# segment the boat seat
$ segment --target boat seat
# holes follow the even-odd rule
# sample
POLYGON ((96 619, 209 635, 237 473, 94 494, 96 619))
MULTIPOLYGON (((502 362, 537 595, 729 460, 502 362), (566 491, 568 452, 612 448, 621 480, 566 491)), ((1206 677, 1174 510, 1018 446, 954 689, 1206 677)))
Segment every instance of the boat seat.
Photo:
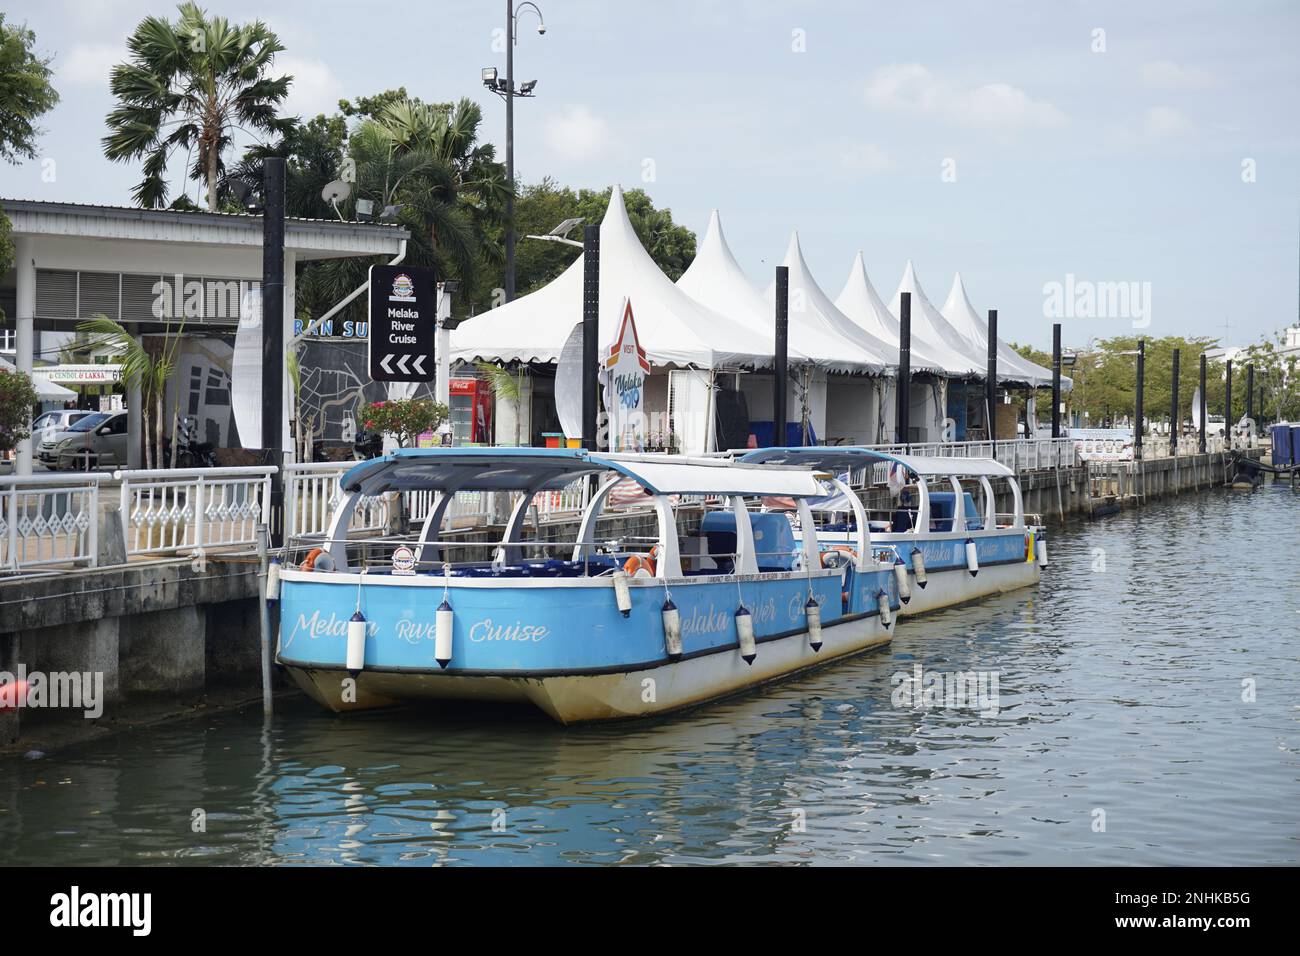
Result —
MULTIPOLYGON (((793 571, 798 549, 790 523, 783 513, 750 513, 749 517, 755 545, 756 561, 759 571, 793 571)), ((734 569, 734 555, 737 548, 735 514, 731 511, 714 511, 705 515, 700 525, 700 533, 706 540, 709 556, 717 563, 720 573, 731 573, 734 569)))

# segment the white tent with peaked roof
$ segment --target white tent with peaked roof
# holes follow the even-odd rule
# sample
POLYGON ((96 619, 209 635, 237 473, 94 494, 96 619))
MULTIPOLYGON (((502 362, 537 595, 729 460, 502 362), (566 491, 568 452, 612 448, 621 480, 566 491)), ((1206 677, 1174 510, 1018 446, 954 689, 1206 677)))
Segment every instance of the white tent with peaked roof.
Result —
MULTIPOLYGON (((976 311, 970 301, 960 274, 956 273, 950 293, 940 311, 951 326, 969 342, 972 349, 987 356, 988 342, 987 320, 976 311)), ((1023 357, 999 338, 997 348, 998 379, 1000 383, 1026 384, 1032 387, 1051 386, 1052 371, 1023 357)), ((1070 390, 1073 381, 1062 375, 1062 390, 1070 390)))
MULTIPOLYGON (((889 344, 856 324, 839 310, 818 284, 806 265, 796 230, 792 235, 783 263, 788 269, 789 316, 790 342, 802 352, 836 371, 864 371, 876 374, 892 374, 897 368, 896 348, 891 362, 889 344), (816 349, 809 345, 815 339, 819 345, 816 349)), ((775 281, 767 286, 764 296, 770 310, 775 308, 775 281)))
POLYGON ((984 377, 986 373, 984 357, 979 355, 961 335, 954 329, 928 299, 920 286, 911 260, 909 258, 902 278, 889 307, 892 314, 897 318, 900 314, 902 292, 911 293, 911 324, 914 336, 919 336, 921 340, 936 347, 942 346, 945 350, 944 363, 953 375, 984 377))
MULTIPOLYGON (((772 365, 773 338, 700 304, 675 285, 656 265, 638 240, 624 204, 621 189, 615 185, 600 231, 600 344, 608 344, 617 333, 623 299, 631 299, 642 344, 652 365, 714 369, 723 366, 764 367, 772 365)), ((583 316, 583 256, 579 256, 562 274, 545 287, 478 316, 450 332, 452 361, 556 362, 573 327, 583 316)))
MULTIPOLYGON (((704 238, 698 243, 695 258, 676 284, 680 289, 702 305, 731 318, 762 335, 769 342, 774 354, 774 311, 749 281, 727 244, 718 211, 713 209, 704 238)), ((794 364, 812 361, 808 354, 802 351, 792 341, 789 345, 789 361, 794 364)))
MULTIPOLYGON (((849 276, 834 305, 854 322, 892 347, 891 357, 896 363, 899 357, 900 327, 898 319, 889 311, 871 283, 866 271, 861 251, 856 254, 849 276)), ((965 363, 948 355, 948 351, 941 345, 933 345, 921 337, 914 327, 911 339, 910 365, 913 372, 947 375, 963 375, 965 363)))

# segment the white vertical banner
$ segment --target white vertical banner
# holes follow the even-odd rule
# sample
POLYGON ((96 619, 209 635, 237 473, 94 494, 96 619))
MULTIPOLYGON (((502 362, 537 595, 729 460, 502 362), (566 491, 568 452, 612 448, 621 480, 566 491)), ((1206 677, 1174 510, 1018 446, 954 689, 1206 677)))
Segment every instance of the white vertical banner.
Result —
POLYGON ((643 451, 646 443, 647 421, 644 408, 646 379, 650 372, 650 366, 644 349, 640 346, 630 299, 624 298, 616 339, 609 347, 602 362, 601 374, 603 378, 605 408, 608 416, 608 446, 610 451, 643 451))

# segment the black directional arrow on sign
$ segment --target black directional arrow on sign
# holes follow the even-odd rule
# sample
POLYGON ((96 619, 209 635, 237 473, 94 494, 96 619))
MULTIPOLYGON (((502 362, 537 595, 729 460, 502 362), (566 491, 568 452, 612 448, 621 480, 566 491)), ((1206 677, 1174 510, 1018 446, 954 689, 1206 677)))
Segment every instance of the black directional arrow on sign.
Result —
POLYGON ((435 272, 432 268, 376 265, 370 268, 369 305, 369 371, 373 381, 425 383, 432 380, 435 367, 434 352, 437 301, 435 272))

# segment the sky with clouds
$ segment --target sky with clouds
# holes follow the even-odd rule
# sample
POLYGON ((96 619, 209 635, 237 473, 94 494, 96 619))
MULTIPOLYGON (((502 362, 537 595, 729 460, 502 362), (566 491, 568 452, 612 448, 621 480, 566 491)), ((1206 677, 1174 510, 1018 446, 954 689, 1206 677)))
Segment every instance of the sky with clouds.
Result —
MULTIPOLYGON (((735 254, 757 285, 766 285, 796 228, 809 264, 826 292, 836 297, 859 248, 878 291, 888 302, 910 257, 929 299, 941 305, 958 270, 977 309, 999 308, 1003 337, 1048 347, 1047 283, 1133 282, 1149 291, 1149 335, 1211 335, 1244 345, 1296 321, 1300 257, 1300 56, 1300 6, 1292 2, 907 2, 661 0, 651 3, 539 0, 548 31, 539 36, 532 12, 522 15, 515 78, 539 80, 536 98, 516 103, 516 165, 525 183, 548 175, 569 186, 644 186, 676 219, 701 233, 716 206, 735 254)), ((471 96, 483 104, 487 138, 504 144, 504 105, 480 86, 480 67, 501 66, 505 4, 486 0, 405 4, 216 0, 204 6, 235 21, 266 19, 287 47, 277 66, 296 77, 290 110, 308 115, 333 108, 337 100, 400 86, 429 101, 471 96)), ((146 14, 172 15, 175 7, 153 0, 8 0, 7 19, 28 24, 53 62, 61 104, 43 120, 42 157, 55 160, 53 183, 39 162, 0 167, 0 196, 127 205, 139 168, 106 161, 101 154, 109 68, 124 57, 126 34, 146 14)), ((1066 344, 1135 331, 1132 316, 1064 317, 1066 344)))

